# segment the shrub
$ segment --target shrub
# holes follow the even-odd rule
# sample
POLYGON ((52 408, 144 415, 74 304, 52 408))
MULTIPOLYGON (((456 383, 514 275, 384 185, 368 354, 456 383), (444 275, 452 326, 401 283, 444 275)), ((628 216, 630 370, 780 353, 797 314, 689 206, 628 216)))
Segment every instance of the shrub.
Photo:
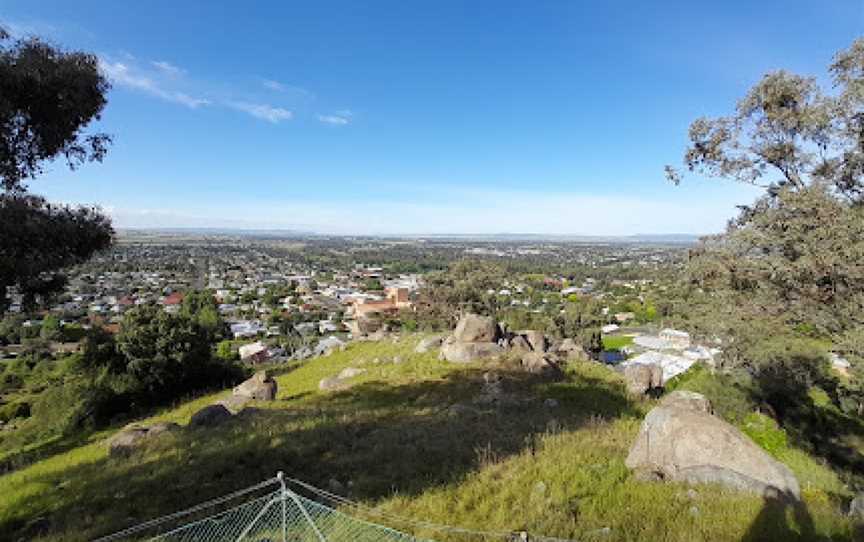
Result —
POLYGON ((12 402, 0 407, 0 421, 7 422, 16 418, 25 418, 30 416, 31 410, 29 403, 23 402, 12 402))
POLYGON ((774 420, 763 414, 755 412, 750 412, 745 416, 741 427, 742 431, 750 437, 757 444, 775 457, 788 448, 788 440, 786 432, 781 428, 777 424, 774 420))

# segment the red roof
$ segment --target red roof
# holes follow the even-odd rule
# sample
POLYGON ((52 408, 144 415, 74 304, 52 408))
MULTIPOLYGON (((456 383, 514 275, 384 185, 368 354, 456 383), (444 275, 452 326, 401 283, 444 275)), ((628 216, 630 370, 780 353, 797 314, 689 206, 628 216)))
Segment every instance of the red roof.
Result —
POLYGON ((182 303, 184 295, 180 292, 174 292, 166 297, 163 301, 163 305, 177 305, 182 303))

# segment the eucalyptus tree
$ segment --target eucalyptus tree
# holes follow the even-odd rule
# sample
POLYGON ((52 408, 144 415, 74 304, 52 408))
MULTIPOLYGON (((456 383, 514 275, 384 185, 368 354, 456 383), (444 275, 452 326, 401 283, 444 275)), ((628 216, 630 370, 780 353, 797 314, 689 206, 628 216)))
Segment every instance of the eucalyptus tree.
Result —
POLYGON ((14 286, 31 302, 36 295, 47 295, 61 289, 65 280, 59 272, 64 267, 84 261, 94 253, 110 245, 113 234, 110 220, 96 208, 52 204, 28 191, 26 183, 42 173, 46 164, 62 159, 72 170, 88 161, 102 161, 112 139, 104 133, 85 134, 83 130, 91 121, 98 120, 106 104, 110 85, 99 69, 97 56, 84 52, 69 52, 36 38, 16 39, 0 27, 0 310, 6 305, 8 288, 14 286))
MULTIPOLYGON (((861 336, 864 329, 864 195, 864 38, 837 54, 829 68, 832 86, 823 90, 814 78, 781 71, 766 74, 738 103, 732 115, 697 119, 691 125, 683 163, 690 173, 762 187, 765 192, 753 203, 742 207, 722 234, 708 237, 691 253, 688 268, 693 296, 699 300, 698 309, 711 322, 700 322, 706 331, 726 338, 732 365, 746 365, 756 374, 764 369, 758 359, 776 359, 771 356, 754 356, 738 348, 749 342, 742 338, 749 333, 805 335, 833 342, 834 348, 857 359, 852 382, 861 377, 860 353, 843 345, 856 344, 849 338, 861 336)), ((821 360, 813 360, 785 376, 808 379, 826 366, 821 360)), ((682 172, 667 165, 666 176, 676 184, 682 181, 682 172)))

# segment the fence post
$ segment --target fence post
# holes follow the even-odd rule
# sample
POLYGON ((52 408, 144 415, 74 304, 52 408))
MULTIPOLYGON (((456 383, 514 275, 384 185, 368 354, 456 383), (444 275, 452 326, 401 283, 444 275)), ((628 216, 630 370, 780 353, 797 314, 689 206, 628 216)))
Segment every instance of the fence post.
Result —
POLYGON ((280 482, 281 490, 280 498, 281 502, 282 520, 282 542, 287 542, 287 488, 284 479, 284 474, 282 471, 278 471, 277 478, 280 482))

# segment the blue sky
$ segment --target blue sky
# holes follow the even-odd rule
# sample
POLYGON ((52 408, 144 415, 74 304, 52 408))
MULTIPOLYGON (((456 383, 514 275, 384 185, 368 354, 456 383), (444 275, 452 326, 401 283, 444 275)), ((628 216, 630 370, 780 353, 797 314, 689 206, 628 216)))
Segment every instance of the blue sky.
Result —
POLYGON ((759 192, 727 183, 694 179, 677 188, 663 180, 663 164, 680 164, 688 124, 698 116, 724 114, 765 71, 782 68, 822 77, 833 54, 864 33, 864 3, 857 1, 592 2, 412 1, 372 2, 50 1, 2 0, 0 20, 17 34, 40 34, 61 45, 97 52, 114 85, 99 129, 112 134, 116 141, 106 161, 69 172, 57 165, 30 187, 58 201, 102 204, 120 227, 184 227, 299 228, 334 233, 486 233, 509 232, 578 234, 703 233, 720 230, 739 204, 750 202, 759 192))

